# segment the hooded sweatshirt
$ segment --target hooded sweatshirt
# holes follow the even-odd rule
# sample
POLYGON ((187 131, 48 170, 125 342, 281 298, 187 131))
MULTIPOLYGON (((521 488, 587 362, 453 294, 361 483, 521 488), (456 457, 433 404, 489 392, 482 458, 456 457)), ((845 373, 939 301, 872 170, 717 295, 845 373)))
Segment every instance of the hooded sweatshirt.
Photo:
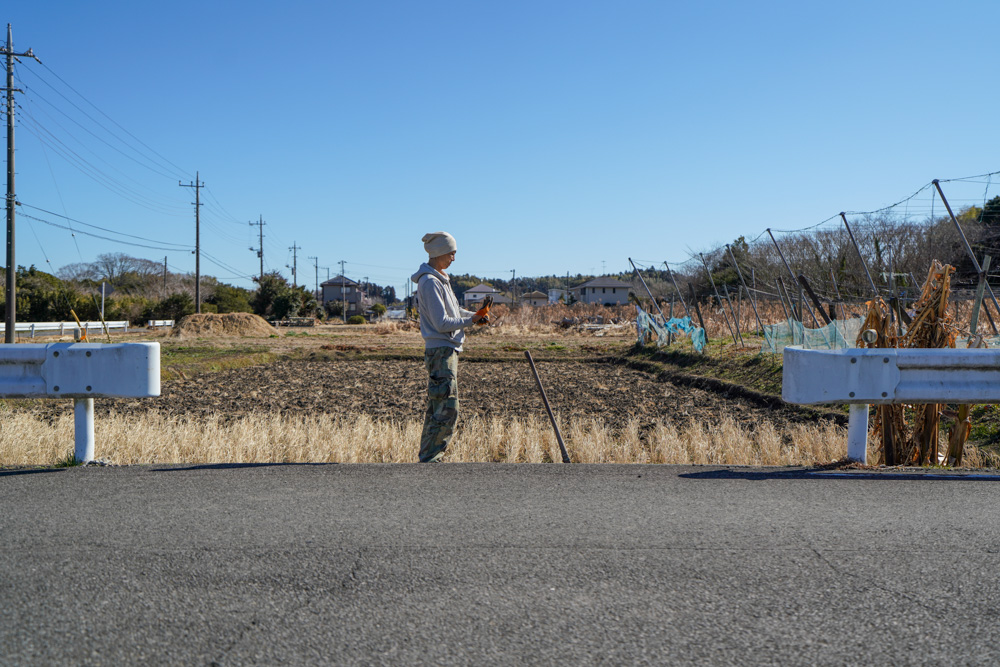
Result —
POLYGON ((461 308, 451 287, 449 278, 424 262, 411 278, 417 285, 418 306, 421 334, 425 341, 425 348, 429 349, 448 346, 460 353, 465 337, 463 329, 473 325, 472 318, 475 313, 461 308))

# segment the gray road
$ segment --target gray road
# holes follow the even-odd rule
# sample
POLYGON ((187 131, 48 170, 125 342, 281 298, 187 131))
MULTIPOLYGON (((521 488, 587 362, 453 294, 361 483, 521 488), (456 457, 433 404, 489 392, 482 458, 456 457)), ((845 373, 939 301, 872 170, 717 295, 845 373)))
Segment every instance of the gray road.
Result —
POLYGON ((0 471, 0 661, 4 664, 169 664, 328 663, 348 664, 677 663, 997 663, 1000 659, 1000 483, 996 480, 811 476, 798 472, 661 466, 374 465, 190 466, 0 471))

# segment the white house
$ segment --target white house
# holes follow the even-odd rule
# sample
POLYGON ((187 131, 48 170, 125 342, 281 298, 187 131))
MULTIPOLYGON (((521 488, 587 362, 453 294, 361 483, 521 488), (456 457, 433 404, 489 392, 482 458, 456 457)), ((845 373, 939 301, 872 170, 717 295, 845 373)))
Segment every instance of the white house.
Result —
POLYGON ((549 298, 545 293, 538 291, 533 291, 525 294, 520 297, 521 303, 528 306, 544 306, 549 304, 549 298))
POLYGON ((491 286, 482 283, 474 287, 466 290, 463 296, 463 302, 466 309, 473 310, 478 310, 481 306, 483 299, 488 295, 493 296, 495 304, 500 302, 498 299, 502 293, 491 286))
POLYGON ((610 305, 627 304, 628 296, 632 289, 631 284, 609 277, 600 277, 569 289, 572 294, 578 302, 610 305))

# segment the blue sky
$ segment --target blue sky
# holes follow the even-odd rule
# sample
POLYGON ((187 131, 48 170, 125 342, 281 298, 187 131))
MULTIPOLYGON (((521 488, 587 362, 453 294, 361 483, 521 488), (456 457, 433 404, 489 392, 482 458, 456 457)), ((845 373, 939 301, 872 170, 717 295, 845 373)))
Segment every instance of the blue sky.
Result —
MULTIPOLYGON (((991 29, 1000 13, 997 3, 863 2, 818 3, 513 1, 210 2, 196 4, 62 1, 8 4, 3 18, 13 25, 15 50, 33 49, 45 66, 26 60, 18 65, 17 193, 22 213, 60 223, 53 213, 158 243, 89 231, 169 250, 136 247, 78 235, 18 215, 18 264, 57 268, 111 251, 167 262, 173 271, 194 271, 191 251, 167 244, 194 245, 193 191, 177 186, 199 173, 204 184, 202 272, 248 288, 259 270, 255 222, 263 215, 265 267, 290 275, 291 245, 299 245, 299 284, 313 285, 315 256, 323 279, 345 260, 348 277, 401 287, 425 256, 419 238, 428 231, 448 230, 458 238, 459 254, 452 271, 498 277, 626 271, 628 259, 677 262, 741 235, 806 227, 844 210, 867 211, 901 200, 934 178, 953 178, 1000 170, 995 111, 999 107, 991 29)), ((983 198, 983 185, 953 184, 956 207, 983 198)))

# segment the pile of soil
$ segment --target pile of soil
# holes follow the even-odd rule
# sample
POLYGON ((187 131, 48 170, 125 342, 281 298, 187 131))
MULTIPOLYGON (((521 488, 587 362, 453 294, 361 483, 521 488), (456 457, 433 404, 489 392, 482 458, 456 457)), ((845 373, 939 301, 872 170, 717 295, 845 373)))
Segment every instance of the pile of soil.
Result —
POLYGON ((187 338, 213 336, 266 337, 273 335, 278 335, 278 331, 258 315, 247 313, 228 313, 224 314, 204 313, 185 316, 175 326, 169 336, 177 338, 187 338))

